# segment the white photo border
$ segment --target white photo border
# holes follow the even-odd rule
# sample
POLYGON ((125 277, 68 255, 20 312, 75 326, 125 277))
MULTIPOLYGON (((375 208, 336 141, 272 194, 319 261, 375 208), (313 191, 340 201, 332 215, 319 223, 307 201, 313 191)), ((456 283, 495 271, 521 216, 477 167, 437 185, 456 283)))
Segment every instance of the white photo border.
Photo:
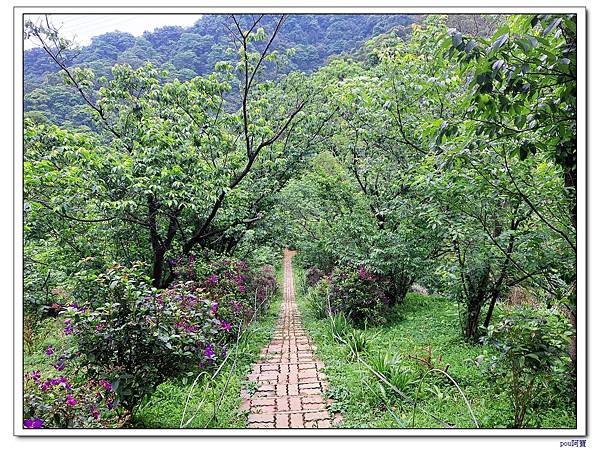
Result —
POLYGON ((14 97, 13 120, 13 208, 14 245, 13 250, 13 370, 13 435, 18 436, 395 436, 528 437, 582 437, 588 434, 588 402, 587 370, 588 366, 587 333, 587 298, 588 294, 587 273, 587 204, 587 54, 587 15, 585 6, 543 6, 554 2, 548 1, 543 3, 530 1, 531 6, 494 6, 450 5, 446 2, 422 0, 418 6, 364 6, 364 2, 326 0, 327 4, 312 1, 282 6, 273 1, 265 1, 252 5, 224 0, 219 3, 196 7, 188 6, 123 6, 113 2, 104 6, 14 6, 13 11, 13 55, 14 97), (577 352, 586 357, 578 359, 577 376, 577 428, 559 429, 316 429, 312 430, 292 429, 102 429, 23 429, 23 422, 23 242, 23 14, 34 14, 176 14, 257 13, 339 14, 457 14, 480 13, 526 14, 530 13, 577 14, 577 45, 578 57, 577 100, 577 131, 578 177, 577 216, 586 218, 578 221, 577 232, 580 249, 577 253, 577 284, 586 288, 578 290, 577 311, 584 314, 577 324, 577 352))

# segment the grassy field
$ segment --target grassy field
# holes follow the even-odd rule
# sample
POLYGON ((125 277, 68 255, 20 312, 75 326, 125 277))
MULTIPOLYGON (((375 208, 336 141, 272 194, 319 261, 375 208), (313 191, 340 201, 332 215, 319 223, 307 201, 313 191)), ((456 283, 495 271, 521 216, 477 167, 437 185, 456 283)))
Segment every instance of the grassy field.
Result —
MULTIPOLYGON (((341 412, 344 418, 341 426, 351 428, 438 428, 443 427, 432 415, 455 427, 469 428, 475 426, 459 390, 444 376, 430 374, 422 381, 417 402, 418 408, 413 412, 415 394, 421 377, 428 370, 425 363, 419 360, 430 360, 433 366, 443 369, 448 365, 447 371, 462 390, 471 406, 479 427, 484 428, 502 428, 511 426, 513 414, 508 392, 489 378, 479 355, 491 355, 492 349, 485 346, 465 344, 460 335, 458 310, 456 304, 446 299, 409 293, 404 304, 394 308, 386 325, 366 328, 363 333, 368 338, 368 348, 360 355, 367 362, 377 354, 385 352, 395 355, 411 381, 404 390, 410 400, 404 400, 387 388, 381 387, 373 374, 359 361, 353 360, 346 346, 335 341, 331 336, 329 319, 316 319, 308 304, 309 299, 303 286, 303 272, 296 270, 295 275, 299 304, 306 329, 317 346, 317 355, 324 363, 330 384, 329 395, 334 399, 333 410, 341 412)), ((528 426, 544 428, 570 428, 576 425, 573 405, 560 405, 551 395, 540 399, 529 416, 528 426)))

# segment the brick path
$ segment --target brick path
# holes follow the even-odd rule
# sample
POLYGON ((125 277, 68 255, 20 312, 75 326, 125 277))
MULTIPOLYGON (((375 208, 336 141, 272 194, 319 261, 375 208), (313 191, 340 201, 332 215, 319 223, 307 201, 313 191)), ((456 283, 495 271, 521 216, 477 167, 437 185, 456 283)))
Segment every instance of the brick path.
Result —
POLYGON ((257 389, 250 397, 246 391, 242 391, 242 411, 249 411, 248 420, 248 428, 329 428, 342 418, 337 415, 332 419, 328 413, 324 393, 327 386, 324 375, 321 371, 323 364, 317 360, 313 352, 314 348, 311 344, 302 326, 295 298, 291 260, 295 253, 287 250, 284 253, 284 298, 272 340, 262 351, 261 360, 252 366, 252 372, 247 379, 256 382, 257 389))

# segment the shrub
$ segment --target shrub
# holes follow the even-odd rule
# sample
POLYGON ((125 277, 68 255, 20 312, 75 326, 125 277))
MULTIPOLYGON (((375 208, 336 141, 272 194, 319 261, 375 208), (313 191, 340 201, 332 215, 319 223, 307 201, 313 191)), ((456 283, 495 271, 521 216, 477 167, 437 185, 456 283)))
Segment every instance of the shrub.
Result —
POLYGON ((50 377, 43 380, 39 371, 34 371, 25 375, 24 384, 24 428, 107 428, 119 426, 119 409, 115 394, 110 383, 106 380, 89 380, 83 383, 73 383, 64 376, 50 377))
POLYGON ((374 273, 362 266, 357 267, 349 266, 340 266, 334 270, 331 277, 330 300, 332 313, 342 313, 357 325, 365 322, 378 323, 384 321, 384 313, 390 303, 390 297, 386 288, 389 287, 389 282, 382 276, 374 273))
POLYGON ((309 287, 313 287, 326 275, 323 271, 318 268, 314 266, 311 266, 306 272, 306 281, 309 287))
POLYGON ((501 320, 498 324, 488 327, 488 334, 482 339, 484 343, 492 344, 499 352, 499 356, 492 357, 489 367, 490 373, 500 381, 508 384, 509 390, 514 409, 513 427, 518 428, 524 425, 527 411, 535 397, 541 393, 547 396, 549 386, 555 379, 563 379, 568 371, 568 352, 569 338, 572 334, 571 327, 563 315, 523 308, 514 311, 511 315, 501 320))
POLYGON ((245 261, 238 261, 231 259, 224 259, 211 263, 209 274, 204 280, 202 285, 207 294, 207 298, 212 301, 212 307, 217 317, 228 323, 233 324, 234 328, 241 327, 250 321, 254 315, 266 309, 268 302, 277 291, 277 281, 274 269, 270 266, 263 266, 258 272, 251 271, 245 261))
POLYGON ((220 343, 226 338, 222 336, 227 331, 216 317, 211 301, 207 299, 203 290, 195 282, 179 283, 160 293, 150 286, 150 280, 144 276, 140 264, 135 264, 130 270, 116 264, 96 279, 103 292, 103 302, 93 305, 85 304, 67 308, 65 324, 65 334, 72 334, 77 347, 76 354, 80 359, 81 364, 93 378, 109 380, 118 398, 126 410, 132 411, 143 398, 153 393, 157 386, 168 378, 178 375, 195 367, 215 364, 221 353, 220 343))
POLYGON ((251 292, 255 292, 256 298, 260 307, 261 311, 263 311, 267 308, 270 298, 277 292, 278 284, 274 267, 269 265, 264 265, 259 270, 252 274, 250 285, 251 292))

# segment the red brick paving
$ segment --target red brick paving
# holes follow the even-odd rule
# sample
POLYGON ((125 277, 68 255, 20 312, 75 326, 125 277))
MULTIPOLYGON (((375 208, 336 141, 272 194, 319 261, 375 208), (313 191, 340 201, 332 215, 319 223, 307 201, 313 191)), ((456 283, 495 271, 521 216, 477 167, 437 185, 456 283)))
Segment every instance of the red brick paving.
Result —
POLYGON ((337 415, 332 418, 327 411, 327 402, 324 396, 327 385, 326 378, 321 370, 324 366, 314 355, 314 349, 303 328, 295 299, 291 259, 296 252, 285 250, 284 255, 284 298, 274 334, 270 343, 262 351, 261 361, 253 365, 248 380, 257 383, 257 388, 251 397, 243 390, 241 410, 248 411, 248 428, 330 428, 342 418, 337 415))

